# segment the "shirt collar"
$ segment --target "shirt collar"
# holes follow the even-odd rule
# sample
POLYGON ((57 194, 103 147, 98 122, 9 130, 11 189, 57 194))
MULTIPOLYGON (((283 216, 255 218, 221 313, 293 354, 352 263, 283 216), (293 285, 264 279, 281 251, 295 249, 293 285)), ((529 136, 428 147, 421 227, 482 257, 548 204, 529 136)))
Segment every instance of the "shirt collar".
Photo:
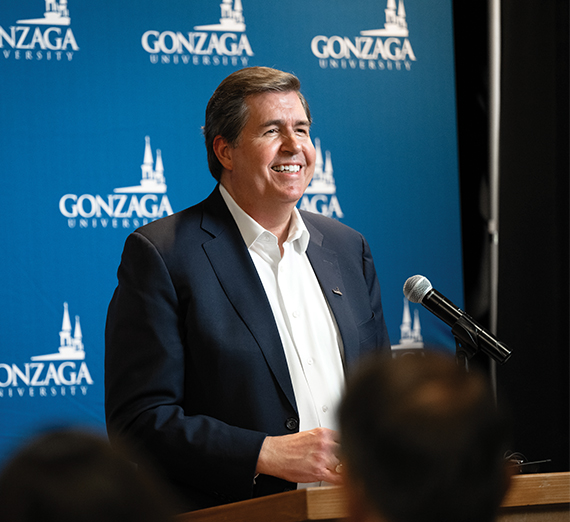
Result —
MULTIPOLYGON (((220 184, 219 189, 222 196, 239 229, 248 249, 265 233, 273 235, 246 213, 235 201, 224 186, 220 184)), ((293 244, 299 253, 305 253, 309 242, 310 236, 309 232, 298 210, 295 206, 289 228, 288 237, 286 241, 293 244)))

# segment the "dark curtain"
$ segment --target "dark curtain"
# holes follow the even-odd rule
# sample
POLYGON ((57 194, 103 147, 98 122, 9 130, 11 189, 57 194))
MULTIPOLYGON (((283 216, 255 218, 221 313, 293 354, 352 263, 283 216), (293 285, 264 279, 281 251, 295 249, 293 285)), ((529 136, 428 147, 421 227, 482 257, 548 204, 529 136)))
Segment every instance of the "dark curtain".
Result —
MULTIPOLYGON (((569 181, 568 0, 502 0, 502 42, 499 222, 499 271, 497 336, 514 350, 512 358, 496 370, 500 401, 508 402, 513 413, 515 437, 513 450, 523 453, 529 461, 551 459, 550 463, 541 465, 540 472, 569 470, 570 423, 569 350, 570 317, 569 252, 569 181)), ((488 176, 488 103, 487 2, 469 3, 454 0, 461 197, 466 311, 488 328, 489 324, 489 244, 487 225, 489 207, 488 176)), ((489 365, 479 354, 476 364, 489 365)))

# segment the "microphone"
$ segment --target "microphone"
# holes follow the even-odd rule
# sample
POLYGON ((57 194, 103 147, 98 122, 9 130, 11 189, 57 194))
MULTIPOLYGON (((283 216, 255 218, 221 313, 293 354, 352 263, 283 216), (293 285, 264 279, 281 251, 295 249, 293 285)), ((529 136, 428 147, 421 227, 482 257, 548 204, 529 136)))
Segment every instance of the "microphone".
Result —
POLYGON ((447 299, 443 295, 433 288, 430 282, 426 277, 419 275, 411 276, 405 283, 403 290, 405 298, 414 303, 420 303, 431 312, 448 325, 452 327, 452 334, 465 345, 469 345, 472 349, 471 356, 480 348, 488 355, 501 364, 505 363, 510 357, 512 353, 508 347, 496 339, 494 335, 479 325, 467 314, 447 299))

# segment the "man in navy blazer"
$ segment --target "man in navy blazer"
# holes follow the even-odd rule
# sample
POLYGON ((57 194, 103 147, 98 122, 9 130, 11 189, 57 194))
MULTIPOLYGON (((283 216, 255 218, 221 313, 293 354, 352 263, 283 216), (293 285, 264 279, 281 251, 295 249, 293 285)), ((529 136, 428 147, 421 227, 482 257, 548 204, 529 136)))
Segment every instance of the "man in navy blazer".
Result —
POLYGON ((340 377, 325 373, 307 385, 314 397, 329 386, 331 399, 341 392, 344 371, 365 352, 390 348, 383 316, 379 286, 369 246, 361 234, 334 220, 294 208, 314 175, 315 151, 310 138, 310 113, 295 76, 265 67, 250 67, 233 73, 221 83, 208 104, 204 130, 210 170, 219 183, 207 200, 185 210, 142 227, 127 238, 118 273, 119 282, 109 308, 106 327, 105 400, 109 440, 126 438, 138 445, 182 499, 181 509, 191 510, 289 490, 301 483, 340 483, 339 443, 336 431, 319 423, 320 410, 312 425, 300 414, 317 399, 301 396, 299 380, 319 362, 319 354, 300 362, 306 339, 325 340, 321 364, 335 358, 340 377), (296 292, 295 300, 311 302, 303 329, 292 326, 284 296, 290 289, 274 286, 281 260, 291 259, 292 278, 303 277, 316 292, 296 292), (253 229, 263 231, 253 242, 247 239, 253 229), (266 252, 264 242, 273 243, 266 252))

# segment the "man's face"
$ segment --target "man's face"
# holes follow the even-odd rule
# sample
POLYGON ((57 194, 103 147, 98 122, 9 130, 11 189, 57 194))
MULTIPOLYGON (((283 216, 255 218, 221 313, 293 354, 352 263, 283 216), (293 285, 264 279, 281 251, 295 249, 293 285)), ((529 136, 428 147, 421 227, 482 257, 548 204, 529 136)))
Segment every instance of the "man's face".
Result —
POLYGON ((222 146, 224 159, 221 161, 225 169, 221 181, 239 205, 255 219, 255 213, 276 210, 276 205, 286 205, 293 207, 303 194, 313 175, 316 153, 310 138, 310 125, 302 105, 296 92, 255 94, 245 99, 249 109, 248 120, 240 135, 236 147, 222 146))

